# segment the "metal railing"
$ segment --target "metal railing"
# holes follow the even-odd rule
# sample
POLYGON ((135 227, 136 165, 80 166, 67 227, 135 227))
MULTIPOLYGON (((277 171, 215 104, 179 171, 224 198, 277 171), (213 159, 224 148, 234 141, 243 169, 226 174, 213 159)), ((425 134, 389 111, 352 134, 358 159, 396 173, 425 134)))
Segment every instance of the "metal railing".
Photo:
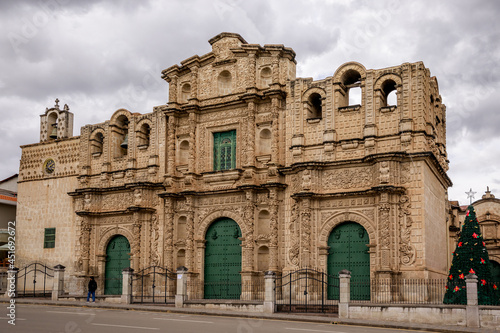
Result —
POLYGON ((17 297, 50 297, 52 290, 54 273, 53 269, 41 263, 36 262, 28 265, 18 271, 17 276, 17 297))
POLYGON ((132 303, 161 303, 165 304, 170 303, 174 303, 176 291, 176 273, 165 267, 157 266, 151 266, 133 274, 131 281, 132 299, 131 297, 132 303))
POLYGON ((207 282, 196 280, 188 281, 187 285, 188 289, 188 299, 229 299, 247 301, 263 301, 264 299, 265 285, 263 276, 253 276, 250 280, 233 282, 227 282, 223 281, 219 282, 207 282))

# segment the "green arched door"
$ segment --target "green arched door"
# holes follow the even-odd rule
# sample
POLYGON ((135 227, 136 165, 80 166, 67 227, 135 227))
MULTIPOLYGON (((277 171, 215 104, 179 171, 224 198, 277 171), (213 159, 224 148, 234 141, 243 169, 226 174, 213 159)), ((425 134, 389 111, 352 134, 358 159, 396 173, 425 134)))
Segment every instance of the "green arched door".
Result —
POLYGON ((205 239, 206 239, 204 275, 204 298, 209 299, 239 299, 241 292, 241 278, 240 274, 241 268, 241 239, 241 232, 237 223, 231 219, 222 219, 213 223, 207 230, 205 239))
MULTIPOLYGON (((340 225, 333 229, 328 239, 329 252, 327 264, 329 275, 338 276, 339 271, 346 269, 351 272, 351 298, 358 300, 370 299, 370 261, 367 244, 369 244, 369 236, 365 229, 359 224, 352 222, 348 222, 340 225)), ((340 296, 338 288, 328 287, 328 299, 336 299, 340 296)))
POLYGON ((126 237, 120 235, 114 237, 109 243, 106 250, 105 282, 105 286, 104 293, 108 295, 117 295, 122 294, 122 270, 125 268, 130 267, 129 252, 130 254, 130 245, 126 237))

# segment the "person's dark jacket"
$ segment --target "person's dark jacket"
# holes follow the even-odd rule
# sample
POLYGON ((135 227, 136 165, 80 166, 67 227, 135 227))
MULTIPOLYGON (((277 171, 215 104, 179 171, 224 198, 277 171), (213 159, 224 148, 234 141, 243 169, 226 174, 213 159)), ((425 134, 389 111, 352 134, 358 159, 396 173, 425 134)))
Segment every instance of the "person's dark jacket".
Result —
POLYGON ((92 292, 96 291, 97 287, 97 284, 95 280, 90 280, 88 286, 89 291, 92 292))

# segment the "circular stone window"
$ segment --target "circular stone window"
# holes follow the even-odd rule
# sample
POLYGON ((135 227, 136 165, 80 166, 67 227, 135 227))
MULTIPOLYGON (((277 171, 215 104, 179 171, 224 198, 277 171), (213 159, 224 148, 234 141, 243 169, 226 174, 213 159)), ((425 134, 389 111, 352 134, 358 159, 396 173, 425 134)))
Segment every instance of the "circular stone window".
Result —
POLYGON ((47 174, 52 174, 54 172, 55 168, 55 161, 53 159, 49 158, 44 162, 43 169, 47 174))

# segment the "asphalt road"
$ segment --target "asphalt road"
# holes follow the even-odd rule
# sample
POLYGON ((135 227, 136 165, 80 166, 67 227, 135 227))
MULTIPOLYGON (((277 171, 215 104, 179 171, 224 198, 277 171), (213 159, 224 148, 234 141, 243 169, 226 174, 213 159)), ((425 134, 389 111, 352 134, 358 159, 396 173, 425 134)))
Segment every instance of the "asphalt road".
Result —
POLYGON ((0 332, 47 333, 83 333, 87 332, 98 333, 160 332, 207 333, 235 332, 240 333, 276 333, 280 332, 293 333, 317 332, 322 333, 359 333, 370 332, 377 333, 387 332, 402 333, 419 331, 322 324, 300 322, 215 316, 193 315, 156 312, 130 311, 93 308, 86 308, 34 305, 25 305, 17 304, 15 326, 8 324, 9 318, 5 315, 6 309, 0 312, 5 312, 0 317, 0 332))

